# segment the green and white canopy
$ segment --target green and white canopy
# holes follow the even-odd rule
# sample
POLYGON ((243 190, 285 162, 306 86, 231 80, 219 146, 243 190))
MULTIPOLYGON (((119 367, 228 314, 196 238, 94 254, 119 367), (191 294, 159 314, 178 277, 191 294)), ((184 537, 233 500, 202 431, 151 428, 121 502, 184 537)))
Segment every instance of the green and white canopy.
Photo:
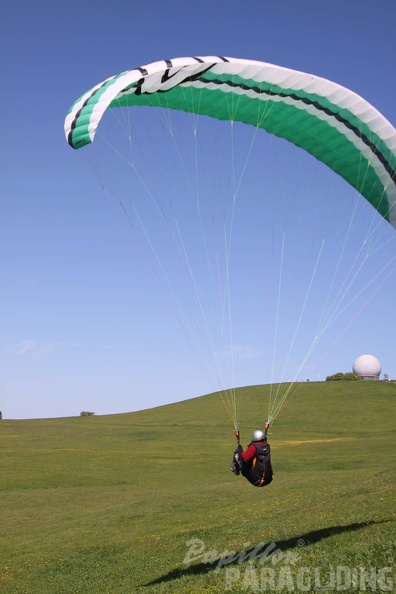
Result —
POLYGON ((327 165, 353 186, 396 228, 396 130, 376 109, 355 93, 331 81, 309 74, 257 61, 210 56, 182 58, 157 62, 119 74, 97 85, 75 102, 65 120, 65 132, 68 143, 76 149, 93 142, 98 125, 107 108, 144 105, 175 109, 209 116, 221 120, 239 121, 261 128, 302 148, 327 165))

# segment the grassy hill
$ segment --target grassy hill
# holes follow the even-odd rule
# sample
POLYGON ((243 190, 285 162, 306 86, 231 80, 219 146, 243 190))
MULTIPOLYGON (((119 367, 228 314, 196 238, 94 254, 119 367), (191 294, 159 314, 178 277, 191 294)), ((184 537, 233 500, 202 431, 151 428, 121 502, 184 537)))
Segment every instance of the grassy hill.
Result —
MULTIPOLYGON (((274 591, 318 591, 327 585, 329 591, 396 591, 395 560, 395 418, 396 384, 376 382, 305 383, 282 412, 270 434, 275 480, 265 489, 255 489, 242 477, 235 477, 229 470, 235 439, 220 397, 216 394, 139 412, 120 415, 0 422, 0 466, 1 528, 0 590, 12 594, 76 593, 101 594, 235 592, 274 591), (269 549, 279 553, 268 557, 262 553, 269 549)), ((248 444, 251 431, 263 425, 269 386, 257 386, 238 390, 241 413, 242 443, 248 444)))

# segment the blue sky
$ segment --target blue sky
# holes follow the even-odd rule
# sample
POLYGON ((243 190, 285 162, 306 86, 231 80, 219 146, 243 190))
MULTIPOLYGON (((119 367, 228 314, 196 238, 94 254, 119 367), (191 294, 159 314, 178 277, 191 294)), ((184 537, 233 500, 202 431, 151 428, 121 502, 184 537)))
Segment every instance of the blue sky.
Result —
MULTIPOLYGON (((65 143, 62 124, 69 107, 84 91, 113 74, 161 59, 192 55, 222 55, 260 60, 329 78, 359 93, 395 124, 394 27, 396 8, 389 0, 321 3, 287 0, 283 2, 241 1, 188 3, 180 0, 135 2, 116 0, 108 4, 88 1, 62 3, 39 0, 34 3, 17 1, 9 5, 2 21, 3 89, 0 99, 2 118, 2 155, 0 239, 1 243, 0 409, 5 419, 78 415, 84 409, 100 414, 124 412, 198 396, 220 388, 210 377, 211 358, 228 360, 229 343, 224 341, 221 354, 207 349, 198 355, 191 346, 198 331, 186 332, 186 325, 180 324, 147 258, 143 256, 79 154, 65 143)), ((280 262, 268 254, 278 247, 254 243, 262 234, 259 215, 269 217, 259 209, 244 227, 249 208, 238 210, 236 236, 246 250, 237 251, 232 262, 236 295, 233 299, 234 362, 228 382, 244 385, 299 378, 323 379, 331 373, 350 370, 354 357, 369 352, 381 360, 383 372, 396 377, 394 302, 396 274, 384 274, 350 305, 346 313, 328 331, 308 362, 299 369, 313 331, 306 320, 289 356, 287 345, 282 356, 290 361, 286 371, 272 373, 274 340, 268 341, 267 317, 274 317, 275 305, 270 306, 265 281, 280 262)), ((271 156, 278 191, 289 192, 301 205, 335 193, 352 205, 354 194, 320 167, 279 143, 271 156), (283 160, 288 164, 285 170, 277 168, 283 160)), ((301 313, 289 304, 290 290, 286 285, 277 342, 293 343, 293 328, 301 313)), ((304 298, 309 276, 298 253, 289 248, 290 286, 304 298)), ((382 260, 390 262, 396 251, 395 237, 381 224, 382 260)), ((362 285, 374 278, 380 264, 373 257, 362 285)), ((248 174, 245 188, 255 209, 255 182, 248 174)), ((332 215, 339 235, 334 207, 327 205, 324 211, 326 234, 332 215)), ((317 296, 307 309, 320 316, 320 304, 327 295, 317 296)), ((373 214, 363 204, 361 217, 367 221, 373 214)), ((164 247, 162 255, 165 262, 172 259, 164 247)), ((293 224, 287 240, 293 245, 293 224)), ((275 297, 277 284, 270 289, 275 297)))

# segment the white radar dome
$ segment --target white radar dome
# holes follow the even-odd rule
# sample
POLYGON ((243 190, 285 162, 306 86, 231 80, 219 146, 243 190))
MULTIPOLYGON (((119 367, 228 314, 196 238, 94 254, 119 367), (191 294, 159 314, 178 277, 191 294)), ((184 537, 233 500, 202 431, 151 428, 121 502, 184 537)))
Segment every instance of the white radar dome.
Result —
POLYGON ((365 354, 360 356, 356 358, 353 364, 353 372, 357 374, 363 378, 363 379, 378 380, 381 372, 381 365, 379 360, 375 357, 369 354, 365 354))

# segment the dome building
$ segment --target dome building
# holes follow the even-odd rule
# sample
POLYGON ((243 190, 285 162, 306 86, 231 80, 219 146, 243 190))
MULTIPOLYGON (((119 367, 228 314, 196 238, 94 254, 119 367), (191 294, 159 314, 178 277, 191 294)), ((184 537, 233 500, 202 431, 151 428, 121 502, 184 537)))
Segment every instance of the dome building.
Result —
POLYGON ((378 380, 381 372, 381 365, 379 360, 375 357, 369 354, 365 354, 360 356, 356 358, 353 364, 353 372, 359 375, 362 379, 369 380, 378 380))

